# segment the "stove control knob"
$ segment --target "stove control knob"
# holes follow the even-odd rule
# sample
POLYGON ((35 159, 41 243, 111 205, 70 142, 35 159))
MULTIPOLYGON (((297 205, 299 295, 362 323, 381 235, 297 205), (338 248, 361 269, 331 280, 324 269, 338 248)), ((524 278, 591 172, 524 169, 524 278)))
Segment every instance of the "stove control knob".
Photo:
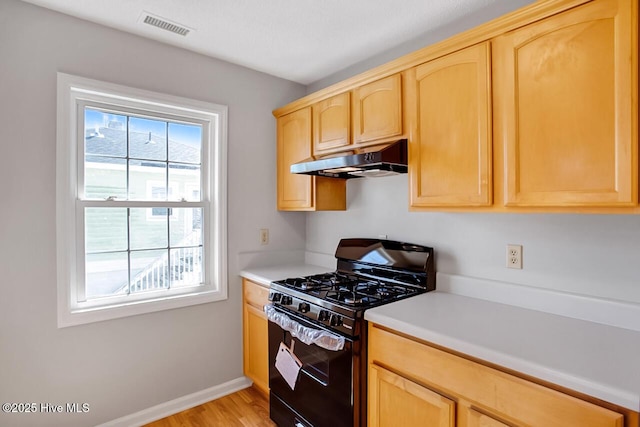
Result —
POLYGON ((328 311, 324 310, 320 310, 318 314, 318 320, 321 321, 328 321, 330 316, 328 311))
POLYGON ((303 303, 299 303, 298 307, 298 311, 303 313, 307 313, 310 309, 310 305, 307 303, 301 302, 303 303))
POLYGON ((291 305, 292 303, 292 298, 291 296, 283 295, 281 298, 281 303, 284 305, 291 305))
POLYGON ((282 298, 282 294, 274 292, 270 293, 268 300, 275 302, 280 302, 282 298))
POLYGON ((333 326, 341 326, 343 322, 342 317, 338 315, 334 314, 333 313, 330 317, 330 325, 333 326))

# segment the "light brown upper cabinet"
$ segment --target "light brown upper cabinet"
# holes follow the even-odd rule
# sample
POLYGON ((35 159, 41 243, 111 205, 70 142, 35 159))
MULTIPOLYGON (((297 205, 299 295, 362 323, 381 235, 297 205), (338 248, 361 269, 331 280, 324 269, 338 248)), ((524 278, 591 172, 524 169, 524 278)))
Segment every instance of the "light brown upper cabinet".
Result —
POLYGON ((311 157, 311 108, 307 107, 281 117, 277 121, 277 168, 278 190, 278 210, 287 210, 304 208, 309 209, 313 206, 313 177, 302 175, 294 175, 290 173, 290 165, 311 157))
POLYGON ((311 107, 306 107, 277 118, 277 204, 278 210, 308 211, 319 210, 346 210, 346 180, 293 174, 290 171, 290 165, 311 158, 311 142, 312 134, 311 107))
MULTIPOLYGON (((485 24, 409 54, 297 100, 273 112, 278 119, 307 108, 313 109, 307 147, 291 148, 322 156, 350 150, 361 150, 400 138, 408 139, 410 208, 416 211, 614 213, 640 214, 639 196, 638 111, 638 0, 541 0, 485 24)), ((321 179, 301 179, 279 188, 286 200, 278 203, 290 210, 322 210, 319 196, 332 203, 336 199, 317 186, 321 179)))
POLYGON ((313 124, 313 151, 314 155, 335 151, 351 144, 351 136, 350 132, 351 126, 351 117, 350 92, 346 92, 316 103, 312 106, 313 124))
POLYGON ((354 88, 352 98, 353 142, 357 144, 380 140, 402 135, 403 131, 402 102, 402 74, 395 74, 388 77, 354 88))
POLYGON ((485 42, 439 58, 412 69, 407 73, 408 121, 413 136, 409 143, 409 157, 410 207, 457 206, 475 206, 490 205, 492 201, 492 147, 491 124, 490 57, 490 44, 485 42))
POLYGON ((637 110, 637 0, 595 0, 588 3, 497 37, 494 44, 495 138, 504 148, 504 204, 508 206, 611 207, 636 205, 638 197, 637 110))

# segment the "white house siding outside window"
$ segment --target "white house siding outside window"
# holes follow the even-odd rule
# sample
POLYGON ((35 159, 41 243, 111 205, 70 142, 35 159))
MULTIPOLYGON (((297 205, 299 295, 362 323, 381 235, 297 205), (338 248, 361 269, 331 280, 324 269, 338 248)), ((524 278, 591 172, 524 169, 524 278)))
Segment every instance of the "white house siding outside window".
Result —
POLYGON ((226 132, 227 110, 224 106, 150 92, 58 73, 57 195, 58 319, 59 327, 91 322, 224 299, 227 295, 226 272, 226 132))

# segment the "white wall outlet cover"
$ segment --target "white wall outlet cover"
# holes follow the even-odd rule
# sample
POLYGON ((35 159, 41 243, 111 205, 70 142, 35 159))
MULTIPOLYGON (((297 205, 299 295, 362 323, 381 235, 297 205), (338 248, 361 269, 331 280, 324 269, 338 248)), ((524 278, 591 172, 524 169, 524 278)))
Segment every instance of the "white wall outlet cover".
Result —
POLYGON ((522 245, 518 245, 508 244, 506 254, 506 266, 509 268, 518 269, 522 269, 522 249, 523 249, 522 245))

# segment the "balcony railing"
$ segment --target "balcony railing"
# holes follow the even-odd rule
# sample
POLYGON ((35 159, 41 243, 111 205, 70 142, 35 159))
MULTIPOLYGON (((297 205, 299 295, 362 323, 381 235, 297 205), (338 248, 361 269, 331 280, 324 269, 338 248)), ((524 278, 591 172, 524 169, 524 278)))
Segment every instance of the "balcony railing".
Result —
POLYGON ((130 292, 133 293, 143 291, 177 287, 182 286, 195 285, 200 283, 202 279, 202 270, 201 247, 188 247, 184 248, 172 249, 169 255, 166 253, 161 257, 136 275, 131 281, 130 292))
MULTIPOLYGON (((133 293, 154 290, 196 285, 202 282, 202 246, 190 246, 186 247, 174 248, 159 257, 131 278, 131 285, 123 284, 114 294, 120 294, 133 293)), ((186 246, 190 244, 197 244, 199 233, 193 233, 180 243, 181 246, 186 246)))

